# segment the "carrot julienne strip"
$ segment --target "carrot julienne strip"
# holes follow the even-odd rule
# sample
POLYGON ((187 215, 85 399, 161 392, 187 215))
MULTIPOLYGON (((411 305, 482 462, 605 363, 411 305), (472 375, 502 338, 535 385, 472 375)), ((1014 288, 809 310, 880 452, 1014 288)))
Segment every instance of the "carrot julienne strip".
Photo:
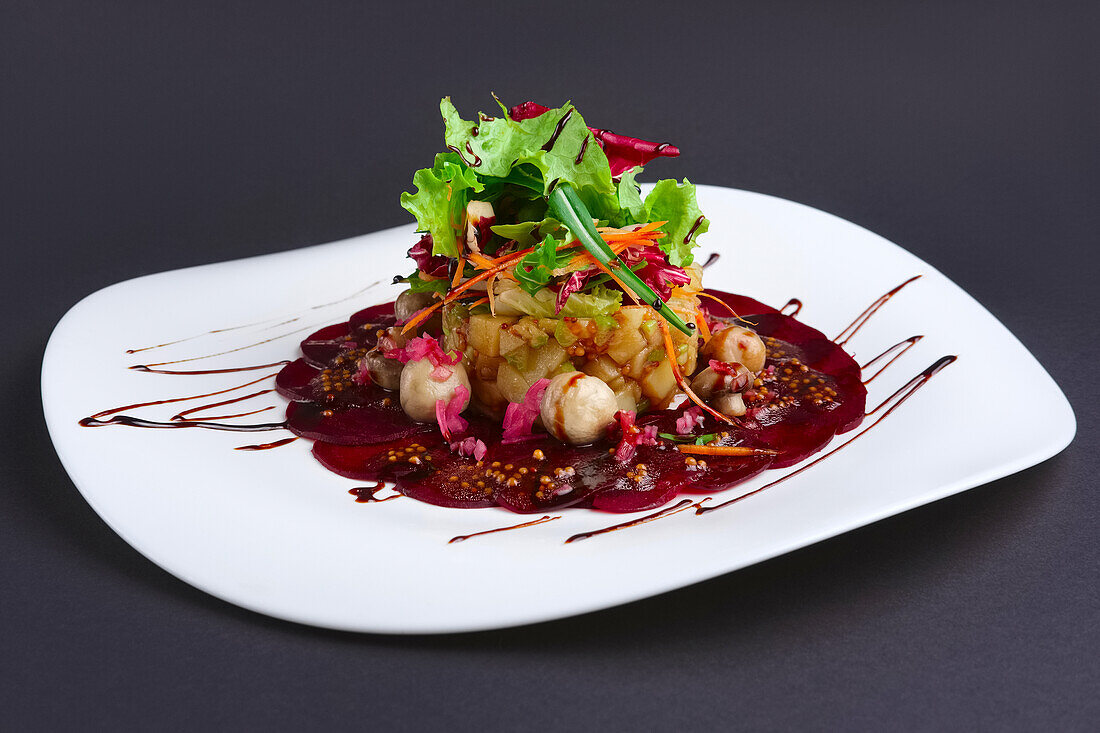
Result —
POLYGON ((462 258, 459 258, 455 273, 453 278, 451 281, 451 287, 455 289, 461 281, 465 268, 466 260, 462 258))
POLYGON ((495 302, 494 289, 495 281, 497 276, 495 275, 488 279, 487 284, 487 299, 490 309, 491 314, 495 316, 495 302))
POLYGON ((676 357, 676 351, 672 341, 671 332, 667 323, 664 319, 658 317, 658 323, 662 334, 666 356, 669 358, 674 377, 678 385, 688 398, 706 412, 722 422, 729 424, 735 424, 735 422, 727 416, 715 410, 708 405, 691 390, 679 367, 676 357))
POLYGON ((720 304, 724 307, 735 317, 740 318, 739 314, 727 303, 719 298, 708 293, 700 291, 698 295, 712 300, 720 304))
POLYGON ((767 449, 754 448, 741 446, 717 446, 684 444, 676 447, 679 452, 690 454, 725 456, 745 456, 768 455, 777 455, 778 451, 767 449))
POLYGON ((709 341, 711 337, 711 333, 705 319, 703 312, 697 309, 696 314, 696 323, 698 330, 699 337, 705 341, 703 342, 709 341))

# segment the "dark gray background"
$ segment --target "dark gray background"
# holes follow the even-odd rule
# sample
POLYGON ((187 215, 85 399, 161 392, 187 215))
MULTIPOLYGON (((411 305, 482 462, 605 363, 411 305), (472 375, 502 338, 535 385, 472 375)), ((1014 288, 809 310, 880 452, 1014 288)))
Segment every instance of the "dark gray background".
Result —
MULTIPOLYGON (((1095 366, 1097 361, 1098 104, 1097 6, 1044 3, 671 3, 600 10, 598 3, 263 3, 254 7, 196 2, 4 2, 0 10, 0 239, 4 246, 4 403, 0 538, 0 714, 6 726, 300 727, 497 728, 1031 728, 1083 729, 1097 723, 1100 662, 1095 366), (684 156, 652 166, 652 173, 776 194, 836 213, 898 242, 954 279, 1017 333, 1066 391, 1081 422, 1077 439, 1063 455, 1015 476, 705 584, 620 608, 534 627, 443 638, 386 638, 321 631, 269 619, 205 596, 147 562, 102 524, 70 483, 54 454, 41 418, 37 371, 50 328, 78 298, 117 281, 162 270, 320 243, 404 223, 396 198, 442 141, 435 105, 447 93, 466 111, 490 107, 490 89, 509 101, 573 99, 594 124, 681 145, 684 156)), ((1005 397, 1019 403, 1019 430, 1028 430, 1027 384, 1005 397)))

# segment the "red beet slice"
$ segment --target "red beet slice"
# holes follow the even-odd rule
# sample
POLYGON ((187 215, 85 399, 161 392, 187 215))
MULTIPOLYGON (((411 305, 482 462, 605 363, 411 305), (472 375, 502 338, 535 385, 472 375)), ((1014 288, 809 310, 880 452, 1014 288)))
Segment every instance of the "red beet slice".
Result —
POLYGON ((315 332, 302 341, 300 346, 304 359, 310 364, 317 367, 323 367, 345 349, 344 344, 349 341, 349 330, 347 322, 327 326, 315 332))
POLYGON ((363 445, 391 441, 397 439, 436 431, 434 424, 417 423, 407 418, 395 398, 386 404, 378 397, 361 406, 332 411, 314 402, 293 402, 288 406, 286 415, 289 430, 302 437, 345 445, 363 445))
MULTIPOLYGON (((392 304, 374 306, 354 314, 349 322, 321 329, 303 342, 304 358, 287 365, 277 378, 277 389, 294 402, 287 409, 288 426, 296 434, 316 440, 314 455, 329 470, 352 479, 393 481, 406 496, 441 506, 470 508, 498 505, 519 513, 543 512, 575 505, 616 512, 644 511, 663 505, 680 493, 706 493, 724 490, 767 469, 793 465, 826 445, 836 433, 854 428, 863 418, 866 395, 857 363, 820 332, 753 299, 718 291, 708 291, 742 315, 742 320, 731 318, 718 303, 703 302, 713 320, 749 326, 760 334, 768 348, 768 364, 753 392, 749 412, 735 428, 708 418, 696 433, 725 433, 716 444, 773 448, 778 456, 702 456, 680 453, 672 443, 639 447, 630 461, 621 464, 615 458, 613 440, 582 447, 567 446, 547 436, 512 445, 500 444, 501 427, 495 420, 468 414, 469 430, 453 440, 474 436, 487 444, 482 462, 451 450, 434 424, 416 424, 402 412, 396 394, 353 381, 357 356, 376 342, 378 329, 393 325, 392 304)), ((673 434, 682 409, 641 415, 639 425, 655 425, 660 432, 673 434)))
POLYGON ((278 393, 293 401, 309 401, 315 398, 314 391, 311 384, 312 380, 320 373, 320 369, 311 365, 303 359, 298 359, 283 368, 276 377, 276 389, 278 393))

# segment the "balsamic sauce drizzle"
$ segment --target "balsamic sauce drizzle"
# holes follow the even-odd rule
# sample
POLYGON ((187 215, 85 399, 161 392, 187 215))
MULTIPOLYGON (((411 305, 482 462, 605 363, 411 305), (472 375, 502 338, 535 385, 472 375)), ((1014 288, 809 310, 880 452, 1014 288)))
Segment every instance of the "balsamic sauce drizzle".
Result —
POLYGON ((545 515, 538 519, 514 525, 476 532, 471 534, 455 536, 448 541, 448 545, 464 541, 474 537, 486 535, 505 531, 524 528, 534 526, 556 520, 562 517, 545 515))
POLYGON ((945 355, 937 360, 880 403, 877 407, 867 412, 867 416, 871 416, 887 405, 891 405, 876 420, 840 445, 821 455, 812 461, 789 473, 756 489, 719 504, 704 506, 704 502, 709 501, 710 497, 702 499, 697 505, 696 516, 726 507, 739 502, 749 497, 760 493, 805 471, 830 457, 849 445, 872 429, 885 419, 923 386, 937 373, 957 359, 957 355, 945 355))
POLYGON ((100 427, 114 425, 124 425, 130 427, 160 429, 196 428, 232 432, 261 432, 278 430, 287 428, 286 421, 275 423, 249 424, 235 424, 200 421, 187 421, 165 422, 148 420, 128 415, 117 415, 106 420, 102 420, 95 417, 82 418, 78 424, 83 427, 100 427))
POLYGON ((909 284, 920 278, 919 274, 910 278, 878 298, 862 312, 858 315, 854 321, 837 335, 833 340, 837 345, 843 347, 850 339, 856 335, 872 316, 894 296, 909 284))
POLYGON ((224 420, 233 418, 249 416, 268 411, 276 408, 275 404, 269 406, 246 412, 223 415, 194 417, 189 419, 192 421, 213 421, 224 420))
POLYGON ((135 365, 128 367, 128 369, 141 372, 171 375, 203 375, 242 372, 274 367, 281 367, 291 363, 291 360, 282 360, 273 363, 241 367, 205 370, 192 370, 188 371, 180 370, 163 370, 151 368, 146 365, 135 365))
POLYGON ((800 312, 803 306, 803 304, 801 300, 797 298, 791 298, 786 304, 779 309, 782 314, 792 317, 797 316, 800 312), (787 312, 788 308, 793 308, 790 312, 787 312))
POLYGON ((197 399, 228 393, 260 382, 275 376, 274 374, 269 374, 238 386, 211 392, 197 395, 131 404, 105 410, 96 413, 91 416, 92 420, 128 410, 137 408, 182 402, 197 399))
POLYGON ((189 415, 209 409, 248 400, 258 396, 271 393, 275 391, 274 389, 265 389, 242 396, 210 404, 203 405, 183 411, 170 418, 173 421, 186 420, 189 415))
POLYGON ((896 351, 899 351, 872 375, 863 380, 862 384, 866 385, 870 383, 923 338, 923 335, 915 335, 899 342, 890 347, 860 367, 861 371, 865 371, 869 367, 896 351))
POLYGON ((354 496, 357 503, 379 503, 403 497, 404 495, 400 493, 395 493, 391 495, 380 499, 376 496, 378 492, 386 487, 385 482, 380 481, 371 486, 363 486, 350 489, 348 493, 354 496))
POLYGON ((717 262, 720 258, 720 254, 718 252, 714 252, 709 255, 707 260, 701 266, 704 270, 708 268, 717 262))
POLYGON ((248 345, 206 355, 161 362, 156 362, 145 365, 147 371, 153 368, 167 365, 184 363, 196 361, 234 353, 256 347, 308 330, 315 330, 326 324, 321 323, 319 324, 312 324, 269 338, 248 345))
POLYGON ((586 136, 583 141, 578 154, 575 159, 574 162, 575 165, 580 165, 585 155, 588 143, 591 138, 588 136, 586 136))
MULTIPOLYGON (((288 316, 282 315, 256 322, 212 330, 191 336, 155 345, 124 350, 127 355, 165 347, 192 340, 205 336, 222 333, 267 324, 288 316)), ((311 306, 308 310, 316 310, 349 301, 357 297, 379 285, 381 280, 371 283, 349 295, 334 301, 311 306)), ((293 318, 289 321, 284 321, 285 324, 299 319, 293 318)))
POLYGON ((564 130, 564 129, 575 109, 571 107, 559 120, 552 134, 545 144, 543 145, 541 149, 548 152, 551 150, 564 130))
POLYGON ((255 451, 268 450, 280 447, 296 441, 299 436, 292 436, 277 441, 252 445, 247 445, 235 447, 234 450, 243 451, 255 451))
POLYGON ((688 244, 691 240, 697 230, 705 220, 705 216, 700 215, 695 221, 687 234, 683 239, 683 244, 688 244))
POLYGON ((675 514, 698 504, 691 499, 683 499, 676 504, 640 518, 596 530, 576 534, 566 539, 565 544, 624 529, 651 522, 661 518, 675 514))

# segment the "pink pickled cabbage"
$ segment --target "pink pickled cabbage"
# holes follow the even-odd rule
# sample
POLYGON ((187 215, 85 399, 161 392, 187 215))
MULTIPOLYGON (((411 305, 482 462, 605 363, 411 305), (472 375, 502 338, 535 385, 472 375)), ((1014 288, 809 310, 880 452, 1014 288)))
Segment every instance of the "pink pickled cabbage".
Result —
POLYGON ((504 416, 503 425, 502 444, 512 444, 541 437, 531 432, 535 420, 540 414, 542 397, 550 381, 544 378, 535 382, 526 393, 522 403, 509 403, 504 416))
POLYGON ((639 445, 657 445, 657 427, 653 425, 640 427, 635 424, 636 413, 632 411, 617 411, 615 417, 619 423, 622 434, 620 441, 615 453, 616 460, 620 462, 630 461, 639 445))
POLYGON ((702 426, 703 423, 702 408, 698 406, 692 406, 685 410, 681 417, 677 418, 676 423, 676 432, 680 435, 687 435, 691 433, 696 426, 702 426))
POLYGON ((435 406, 436 417, 441 433, 446 440, 450 441, 453 434, 465 432, 469 424, 460 414, 466 406, 470 396, 470 392, 464 385, 457 385, 451 399, 445 403, 442 399, 437 400, 435 406))
POLYGON ((455 365, 461 360, 462 356, 461 352, 446 353, 441 347, 438 340, 425 333, 421 336, 410 339, 403 348, 397 348, 394 341, 387 335, 379 339, 379 346, 383 351, 385 357, 405 363, 415 360, 422 360, 426 359, 434 366, 430 377, 437 381, 445 381, 454 373, 450 367, 455 365))
POLYGON ((450 443, 450 448, 462 456, 473 456, 477 461, 481 461, 487 453, 487 445, 481 440, 471 436, 464 439, 465 440, 450 443))

